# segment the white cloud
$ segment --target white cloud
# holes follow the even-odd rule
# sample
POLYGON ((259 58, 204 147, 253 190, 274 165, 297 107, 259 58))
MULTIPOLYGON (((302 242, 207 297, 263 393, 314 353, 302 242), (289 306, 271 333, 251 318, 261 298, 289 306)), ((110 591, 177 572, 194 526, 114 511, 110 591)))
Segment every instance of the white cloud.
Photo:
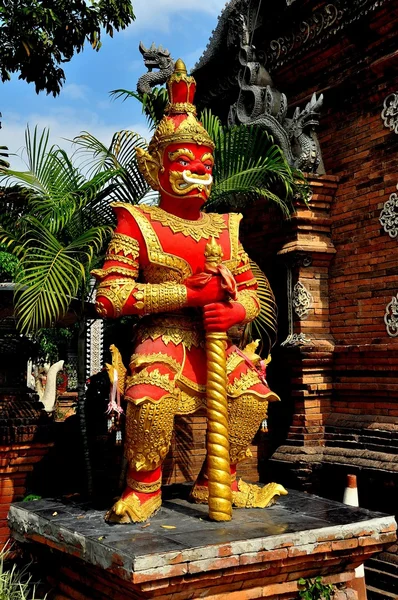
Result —
POLYGON ((63 88, 62 92, 63 96, 73 100, 82 100, 87 101, 89 97, 89 86, 72 83, 66 83, 63 88))
POLYGON ((184 0, 184 2, 178 2, 175 0, 135 0, 134 5, 134 11, 136 16, 136 20, 127 30, 135 34, 138 30, 145 29, 167 32, 172 28, 174 16, 183 14, 202 13, 212 16, 217 16, 225 5, 225 0, 184 0))
POLYGON ((94 112, 86 110, 77 110, 68 107, 64 107, 45 114, 34 114, 22 115, 9 113, 1 131, 1 145, 7 146, 10 152, 18 155, 9 157, 9 161, 13 170, 27 170, 22 151, 25 146, 25 131, 28 123, 32 132, 36 124, 40 133, 46 126, 50 131, 50 144, 57 144, 71 155, 73 151, 70 141, 83 131, 88 131, 106 145, 110 143, 113 134, 118 130, 125 129, 135 131, 145 138, 149 138, 150 134, 144 122, 140 123, 121 123, 116 121, 112 123, 106 123, 94 112))

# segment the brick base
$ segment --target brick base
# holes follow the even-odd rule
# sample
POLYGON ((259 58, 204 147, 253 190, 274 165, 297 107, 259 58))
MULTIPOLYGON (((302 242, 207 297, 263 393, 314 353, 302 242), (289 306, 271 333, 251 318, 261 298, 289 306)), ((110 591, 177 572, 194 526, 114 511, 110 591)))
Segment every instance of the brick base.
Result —
POLYGON ((54 443, 28 443, 26 444, 13 444, 5 446, 0 446, 0 548, 4 545, 10 536, 9 529, 7 523, 7 516, 11 503, 22 500, 27 493, 27 480, 29 475, 34 469, 34 465, 40 462, 48 452, 54 445, 54 443))

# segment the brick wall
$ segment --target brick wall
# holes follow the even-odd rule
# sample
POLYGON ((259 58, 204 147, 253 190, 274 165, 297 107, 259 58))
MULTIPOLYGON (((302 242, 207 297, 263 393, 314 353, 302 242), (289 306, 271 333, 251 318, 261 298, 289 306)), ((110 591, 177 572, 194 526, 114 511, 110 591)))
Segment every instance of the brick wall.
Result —
POLYGON ((49 451, 55 445, 52 443, 24 443, 20 444, 0 445, 0 548, 5 544, 9 537, 9 530, 7 524, 7 516, 10 504, 21 500, 27 495, 28 491, 27 479, 34 469, 34 465, 42 461, 49 451))

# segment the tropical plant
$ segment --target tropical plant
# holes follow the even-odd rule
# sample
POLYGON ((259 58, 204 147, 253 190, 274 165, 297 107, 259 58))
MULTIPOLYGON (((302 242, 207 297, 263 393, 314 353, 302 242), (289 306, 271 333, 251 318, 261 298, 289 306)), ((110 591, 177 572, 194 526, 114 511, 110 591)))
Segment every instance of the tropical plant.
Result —
MULTIPOLYGON (((15 311, 21 333, 30 333, 52 326, 66 314, 72 303, 78 330, 78 401, 83 443, 86 444, 84 403, 85 395, 85 354, 86 322, 84 312, 85 302, 90 286, 90 270, 101 258, 101 253, 112 231, 113 216, 109 206, 109 196, 117 186, 118 169, 112 167, 88 177, 75 167, 65 152, 57 147, 49 145, 49 133, 46 129, 39 135, 36 128, 32 134, 28 128, 26 134, 26 151, 29 170, 22 172, 4 168, 2 180, 7 186, 18 182, 20 194, 15 191, 11 201, 6 202, 10 195, 4 194, 3 198, 6 210, 0 212, 0 242, 19 259, 19 263, 15 278, 15 311)), ((85 458, 88 465, 88 451, 85 447, 85 458)), ((90 483, 88 474, 88 488, 90 483)))
POLYGON ((19 258, 19 268, 16 275, 16 300, 15 307, 21 333, 35 331, 41 327, 50 326, 66 313, 72 299, 85 297, 89 282, 88 274, 94 259, 103 247, 112 229, 111 216, 106 198, 116 185, 112 182, 118 174, 116 169, 106 171, 87 179, 72 163, 64 151, 56 147, 48 147, 49 133, 46 129, 40 136, 36 128, 32 136, 29 128, 26 133, 26 148, 28 160, 28 171, 22 172, 5 169, 2 182, 23 185, 25 203, 20 207, 17 221, 18 211, 5 211, 0 218, 0 242, 19 258))
POLYGON ((151 189, 138 169, 135 153, 137 147, 147 149, 147 141, 137 133, 130 131, 118 131, 113 136, 110 144, 108 147, 88 132, 83 132, 72 140, 77 148, 76 152, 81 161, 81 166, 91 178, 112 170, 116 171, 113 180, 114 184, 113 188, 108 190, 107 201, 108 210, 111 214, 110 203, 119 201, 134 204, 138 204, 144 201, 148 203, 156 203, 158 199, 158 193, 151 189))
POLYGON ((3 245, 0 245, 0 281, 13 281, 16 275, 19 263, 18 259, 11 253, 7 251, 7 247, 3 245))
POLYGON ((298 582, 301 588, 299 591, 299 597, 303 600, 331 600, 334 594, 335 590, 334 586, 330 584, 325 584, 322 582, 322 578, 323 577, 319 576, 313 579, 308 579, 300 578, 298 582))

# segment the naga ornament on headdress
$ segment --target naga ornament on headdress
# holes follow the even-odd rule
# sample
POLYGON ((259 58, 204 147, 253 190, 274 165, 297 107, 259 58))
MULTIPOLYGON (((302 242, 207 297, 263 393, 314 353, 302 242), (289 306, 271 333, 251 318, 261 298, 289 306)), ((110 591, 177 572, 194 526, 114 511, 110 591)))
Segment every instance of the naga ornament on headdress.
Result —
POLYGON ((175 64, 174 71, 167 82, 169 101, 165 111, 165 115, 160 122, 150 143, 147 151, 140 148, 136 149, 137 160, 140 171, 151 188, 160 191, 161 187, 159 183, 158 175, 163 166, 163 157, 165 149, 171 144, 193 144, 206 147, 213 150, 215 146, 209 135, 196 117, 196 108, 194 104, 194 99, 196 88, 196 83, 193 77, 188 75, 184 62, 179 58, 175 64))

